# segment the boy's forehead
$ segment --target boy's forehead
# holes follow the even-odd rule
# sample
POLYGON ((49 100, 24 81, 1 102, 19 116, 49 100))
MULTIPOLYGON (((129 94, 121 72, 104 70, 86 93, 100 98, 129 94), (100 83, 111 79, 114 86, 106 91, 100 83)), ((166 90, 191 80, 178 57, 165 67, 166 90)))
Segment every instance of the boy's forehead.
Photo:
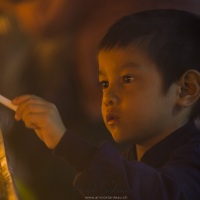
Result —
POLYGON ((136 46, 127 46, 129 47, 118 48, 118 47, 107 50, 100 50, 98 54, 98 59, 99 67, 103 66, 105 64, 111 63, 115 63, 118 65, 123 65, 127 67, 132 66, 136 67, 140 66, 141 63, 154 63, 150 56, 142 49, 136 46))
POLYGON ((109 57, 113 56, 114 57, 116 56, 117 58, 124 57, 130 57, 130 55, 140 54, 141 55, 145 58, 148 59, 150 59, 150 56, 147 49, 141 45, 140 45, 136 43, 132 43, 126 46, 121 47, 115 46, 111 48, 105 49, 101 49, 98 53, 98 57, 103 55, 103 57, 109 57))
POLYGON ((141 70, 145 71, 149 70, 153 68, 157 70, 157 66, 156 65, 152 60, 145 52, 138 48, 133 47, 129 47, 125 48, 113 48, 109 50, 101 50, 98 55, 99 73, 99 75, 104 75, 108 69, 116 72, 119 72, 126 69, 141 71, 141 70))

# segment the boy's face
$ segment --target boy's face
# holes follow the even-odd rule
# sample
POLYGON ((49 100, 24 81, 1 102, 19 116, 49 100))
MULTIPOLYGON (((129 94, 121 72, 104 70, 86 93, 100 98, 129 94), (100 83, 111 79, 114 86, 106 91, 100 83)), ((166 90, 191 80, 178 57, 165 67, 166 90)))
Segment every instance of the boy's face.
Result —
POLYGON ((177 94, 177 88, 175 84, 171 86, 166 94, 163 93, 162 86, 163 86, 162 77, 157 70, 156 66, 145 53, 133 47, 128 47, 126 48, 114 48, 108 51, 100 51, 98 59, 99 59, 99 80, 102 86, 103 93, 102 106, 102 113, 105 124, 116 142, 128 142, 140 144, 147 142, 147 143, 155 140, 159 140, 163 138, 174 130, 173 117, 173 113, 176 102, 177 94))

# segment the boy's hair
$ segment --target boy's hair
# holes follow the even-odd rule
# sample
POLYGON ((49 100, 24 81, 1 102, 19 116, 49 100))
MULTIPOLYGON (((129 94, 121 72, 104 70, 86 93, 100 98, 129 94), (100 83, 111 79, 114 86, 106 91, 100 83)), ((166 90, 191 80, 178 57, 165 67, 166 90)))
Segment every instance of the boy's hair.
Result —
MULTIPOLYGON (((152 60, 157 66, 163 78, 163 89, 166 94, 171 84, 177 81, 186 70, 194 69, 200 72, 200 17, 194 14, 179 10, 167 9, 161 9, 159 10, 150 10, 137 13, 123 17, 122 19, 112 26, 101 42, 99 50, 109 50, 116 47, 124 48, 130 45, 135 45, 144 51, 152 60)), ((200 115, 200 111, 196 114, 200 115)))

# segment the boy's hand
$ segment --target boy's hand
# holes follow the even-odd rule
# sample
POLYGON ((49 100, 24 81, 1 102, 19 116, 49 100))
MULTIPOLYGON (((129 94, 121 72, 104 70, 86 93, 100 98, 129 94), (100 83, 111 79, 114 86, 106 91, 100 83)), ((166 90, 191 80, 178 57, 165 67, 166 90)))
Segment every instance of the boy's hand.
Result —
POLYGON ((23 120, 25 124, 28 128, 34 129, 39 138, 45 143, 47 147, 51 149, 55 148, 64 134, 66 130, 66 129, 62 121, 58 111, 56 107, 53 103, 48 102, 43 99, 33 95, 24 95, 16 98, 12 100, 13 104, 18 106, 17 111, 16 109, 15 119, 19 121, 19 120, 23 120))

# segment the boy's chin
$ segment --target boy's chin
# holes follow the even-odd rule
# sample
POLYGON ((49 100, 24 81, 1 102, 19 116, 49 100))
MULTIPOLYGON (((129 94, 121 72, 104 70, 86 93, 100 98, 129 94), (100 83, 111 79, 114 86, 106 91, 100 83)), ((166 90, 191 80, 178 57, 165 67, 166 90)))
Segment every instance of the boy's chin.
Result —
POLYGON ((113 138, 116 143, 121 144, 126 144, 130 142, 127 138, 121 137, 117 135, 116 137, 116 135, 112 135, 113 138))
POLYGON ((137 139, 135 138, 128 137, 124 137, 124 135, 122 134, 116 134, 116 132, 111 132, 112 137, 114 141, 118 144, 123 144, 127 145, 127 144, 129 145, 132 144, 130 145, 135 144, 137 143, 137 139))
POLYGON ((131 143, 132 145, 132 136, 128 134, 125 134, 125 132, 118 128, 117 128, 110 130, 108 129, 112 136, 113 139, 116 143, 121 144, 129 144, 131 143))

